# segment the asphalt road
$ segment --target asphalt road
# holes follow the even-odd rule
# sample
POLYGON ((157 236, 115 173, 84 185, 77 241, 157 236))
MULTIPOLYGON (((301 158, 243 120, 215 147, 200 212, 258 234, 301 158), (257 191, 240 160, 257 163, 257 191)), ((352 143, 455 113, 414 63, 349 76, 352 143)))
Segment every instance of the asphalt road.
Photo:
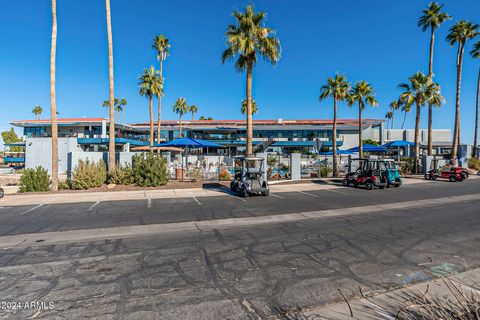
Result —
MULTIPOLYGON (((4 249, 0 251, 0 319, 24 319, 30 316, 40 319, 262 319, 272 314, 271 305, 287 308, 307 308, 341 300, 338 288, 347 297, 359 296, 359 286, 364 293, 382 291, 452 273, 480 267, 480 199, 439 206, 429 206, 334 217, 326 219, 203 232, 187 232, 113 240, 4 249), (54 310, 38 310, 24 309, 23 302, 54 302, 54 310), (2 310, 1 301, 20 302, 23 310, 2 310)), ((358 189, 343 188, 332 191, 310 191, 306 193, 278 193, 278 197, 239 199, 231 196, 178 199, 151 200, 150 208, 147 201, 125 201, 110 203, 31 206, 0 209, 1 235, 145 223, 159 223, 287 213, 436 198, 479 193, 480 179, 454 184, 444 182, 410 185, 400 189, 369 192, 358 189)))

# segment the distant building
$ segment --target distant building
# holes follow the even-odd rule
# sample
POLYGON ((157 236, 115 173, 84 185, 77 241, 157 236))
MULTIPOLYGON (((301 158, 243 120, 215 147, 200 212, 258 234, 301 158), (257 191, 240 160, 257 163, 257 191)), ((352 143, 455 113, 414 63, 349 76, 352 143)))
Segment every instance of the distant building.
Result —
MULTIPOLYGON (((319 147, 324 151, 332 148, 332 120, 309 119, 303 120, 278 119, 274 120, 253 120, 253 138, 254 148, 265 150, 269 152, 278 152, 286 154, 294 152, 307 153, 317 153, 319 147)), ((67 171, 70 154, 107 151, 109 139, 108 134, 108 119, 100 118, 63 118, 58 120, 59 148, 59 171, 67 171)), ((227 155, 234 155, 245 151, 246 143, 246 129, 244 120, 184 120, 183 124, 184 136, 212 141, 225 146, 225 149, 209 150, 202 150, 206 153, 217 153, 227 155)), ((49 169, 51 160, 51 120, 21 120, 9 122, 16 127, 23 128, 23 136, 25 151, 24 161, 26 169, 40 165, 49 169)), ((116 152, 130 152, 130 147, 149 146, 149 122, 129 124, 115 124, 115 130, 116 152)), ((413 129, 384 129, 384 119, 363 119, 363 139, 372 139, 381 144, 394 140, 404 140, 414 142, 413 129)), ((342 149, 348 149, 358 145, 358 121, 354 119, 338 119, 337 124, 337 148, 342 149)), ((179 137, 179 120, 164 120, 161 124, 161 142, 169 141, 179 137)), ((443 143, 452 139, 450 129, 434 130, 434 141, 443 143)), ((426 143, 426 130, 421 131, 421 141, 426 143)), ((157 128, 155 122, 155 138, 157 128)), ((12 158, 12 163, 16 160, 12 158)))

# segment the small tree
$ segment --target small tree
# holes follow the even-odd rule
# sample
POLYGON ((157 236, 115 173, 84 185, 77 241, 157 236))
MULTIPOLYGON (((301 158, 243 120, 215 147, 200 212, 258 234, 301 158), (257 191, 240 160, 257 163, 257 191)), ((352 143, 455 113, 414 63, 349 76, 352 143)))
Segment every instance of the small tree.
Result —
POLYGON ((34 169, 26 169, 21 177, 20 176, 19 191, 20 193, 29 192, 44 192, 50 190, 50 177, 47 170, 40 166, 39 166, 34 169))
POLYGON ((133 156, 133 179, 135 183, 140 186, 147 187, 159 186, 164 185, 168 182, 167 164, 165 159, 161 157, 157 157, 150 153, 143 153, 133 156))

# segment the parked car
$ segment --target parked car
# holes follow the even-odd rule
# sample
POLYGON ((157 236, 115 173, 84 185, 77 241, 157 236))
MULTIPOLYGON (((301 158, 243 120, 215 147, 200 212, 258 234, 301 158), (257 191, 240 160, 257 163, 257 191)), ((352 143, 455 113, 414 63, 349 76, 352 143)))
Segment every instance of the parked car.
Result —
POLYGON ((260 194, 264 196, 268 196, 270 192, 269 185, 265 178, 264 159, 259 157, 235 157, 234 160, 235 165, 234 170, 235 173, 230 185, 230 190, 236 193, 243 197, 247 197, 254 194, 260 194))
POLYGON ((368 190, 373 190, 374 188, 383 189, 387 186, 387 180, 385 175, 386 169, 384 162, 382 160, 370 159, 352 159, 352 161, 359 161, 359 166, 355 171, 347 173, 343 181, 343 185, 347 186, 352 185, 356 187, 360 186, 364 186, 368 190))
POLYGON ((462 168, 460 167, 442 167, 444 168, 437 169, 433 169, 427 172, 424 177, 427 180, 437 180, 438 178, 447 179, 451 182, 463 181, 464 180, 468 178, 468 172, 462 168))

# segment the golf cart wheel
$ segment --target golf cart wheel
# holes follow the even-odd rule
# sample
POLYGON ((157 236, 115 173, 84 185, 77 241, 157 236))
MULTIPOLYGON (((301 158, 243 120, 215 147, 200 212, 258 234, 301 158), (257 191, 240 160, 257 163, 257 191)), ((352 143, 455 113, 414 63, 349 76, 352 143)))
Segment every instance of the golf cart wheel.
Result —
POLYGON ((432 177, 428 174, 425 174, 424 177, 425 180, 430 180, 431 178, 432 177))
POLYGON ((369 181, 365 183, 365 189, 369 190, 373 190, 374 186, 372 182, 369 181))
POLYGON ((350 183, 349 180, 345 179, 342 181, 343 186, 349 186, 350 183))
POLYGON ((4 196, 4 189, 2 188, 0 188, 0 198, 3 198, 4 196))
POLYGON ((450 182, 456 182, 457 180, 458 179, 454 176, 450 176, 449 179, 450 182))
POLYGON ((244 187, 243 187, 240 194, 242 198, 243 197, 244 198, 249 196, 247 189, 244 187))
POLYGON ((270 192, 270 191, 271 190, 267 189, 261 193, 263 197, 264 196, 269 196, 270 192))
POLYGON ((233 181, 230 183, 230 190, 233 192, 235 192, 235 185, 233 181))

